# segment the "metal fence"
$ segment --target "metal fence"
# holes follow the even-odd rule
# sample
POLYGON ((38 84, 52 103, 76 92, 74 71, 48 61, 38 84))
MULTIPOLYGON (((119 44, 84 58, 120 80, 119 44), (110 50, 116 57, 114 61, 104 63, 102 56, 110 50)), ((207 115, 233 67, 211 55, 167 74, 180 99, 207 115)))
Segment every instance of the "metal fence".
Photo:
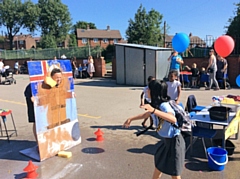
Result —
MULTIPOLYGON (((67 58, 77 57, 78 58, 85 58, 89 55, 92 55, 94 57, 100 57, 102 54, 103 49, 95 47, 85 46, 83 47, 59 48, 53 49, 46 49, 38 50, 34 49, 26 50, 1 50, 0 53, 0 58, 7 59, 24 59, 28 58, 37 59, 51 59, 55 56, 59 59, 64 53, 67 58)), ((205 39, 202 39, 191 41, 189 49, 183 53, 182 54, 183 57, 199 57, 199 58, 208 56, 209 54, 209 50, 214 47, 213 46, 214 43, 217 38, 213 38, 213 36, 207 35, 205 39)), ((233 38, 235 42, 235 47, 231 55, 239 55, 240 53, 240 36, 236 36, 238 37, 233 37, 233 38)), ((111 59, 116 54, 111 54, 111 57, 108 58, 111 59)))
MULTIPOLYGON (((202 42, 201 40, 197 41, 197 40, 193 42, 191 40, 191 44, 189 49, 183 53, 182 54, 183 57, 204 57, 209 56, 209 50, 213 48, 214 48, 214 42, 215 42, 217 38, 213 38, 212 36, 206 36, 206 38, 202 40, 206 43, 205 44, 201 44, 202 42), (202 45, 197 45, 200 44, 202 45)), ((239 55, 240 53, 240 36, 236 36, 234 37, 233 37, 235 44, 235 46, 231 54, 229 55, 239 55)))
POLYGON ((90 55, 91 55, 94 57, 98 57, 101 55, 101 51, 91 47, 86 46, 84 47, 76 47, 66 48, 46 49, 38 50, 34 49, 26 50, 1 50, 0 53, 0 58, 6 59, 24 59, 28 58, 37 59, 51 59, 55 56, 58 58, 60 58, 64 53, 67 58, 77 57, 78 58, 85 58, 90 55))

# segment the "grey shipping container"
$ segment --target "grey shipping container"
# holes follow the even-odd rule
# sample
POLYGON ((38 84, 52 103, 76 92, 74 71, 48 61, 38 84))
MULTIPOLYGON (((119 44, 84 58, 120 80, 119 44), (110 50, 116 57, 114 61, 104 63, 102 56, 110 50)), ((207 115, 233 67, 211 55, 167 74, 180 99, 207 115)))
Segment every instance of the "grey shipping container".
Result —
POLYGON ((170 63, 167 59, 171 55, 172 49, 170 48, 164 48, 144 45, 132 44, 123 44, 117 43, 116 46, 116 83, 119 84, 132 85, 143 86, 147 85, 147 80, 148 76, 153 76, 157 79, 163 79, 168 72, 170 63))

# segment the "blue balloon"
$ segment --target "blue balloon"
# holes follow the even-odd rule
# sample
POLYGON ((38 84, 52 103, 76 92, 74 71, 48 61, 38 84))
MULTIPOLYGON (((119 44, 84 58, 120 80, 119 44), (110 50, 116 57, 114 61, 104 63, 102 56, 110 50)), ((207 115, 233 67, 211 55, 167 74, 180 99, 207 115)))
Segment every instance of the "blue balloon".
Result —
POLYGON ((240 75, 238 75, 236 79, 236 83, 239 88, 240 86, 240 75))
POLYGON ((188 47, 190 43, 190 40, 188 35, 184 33, 178 33, 173 37, 172 41, 172 45, 173 49, 180 53, 184 52, 188 47))

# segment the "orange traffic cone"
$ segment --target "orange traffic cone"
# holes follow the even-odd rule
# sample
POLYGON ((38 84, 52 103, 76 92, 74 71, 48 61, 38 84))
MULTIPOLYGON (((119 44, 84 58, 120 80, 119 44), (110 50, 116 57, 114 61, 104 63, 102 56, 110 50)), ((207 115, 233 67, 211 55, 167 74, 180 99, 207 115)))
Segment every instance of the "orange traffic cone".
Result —
POLYGON ((103 136, 103 133, 99 128, 94 134, 97 136, 96 141, 103 141, 104 140, 103 136))
POLYGON ((32 162, 31 160, 30 160, 27 167, 24 168, 24 171, 28 173, 27 174, 26 178, 37 178, 38 174, 36 172, 36 168, 37 170, 38 166, 35 166, 32 162))

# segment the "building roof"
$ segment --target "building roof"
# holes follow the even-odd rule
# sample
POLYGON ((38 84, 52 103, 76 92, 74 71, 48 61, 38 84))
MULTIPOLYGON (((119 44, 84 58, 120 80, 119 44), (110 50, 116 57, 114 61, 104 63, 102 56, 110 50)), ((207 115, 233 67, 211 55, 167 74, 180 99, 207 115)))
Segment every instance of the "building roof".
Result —
POLYGON ((37 42, 41 40, 41 37, 33 37, 36 42, 37 40, 37 42))
POLYGON ((115 45, 124 46, 130 47, 141 48, 153 50, 159 51, 157 50, 164 50, 171 51, 172 49, 173 48, 169 48, 159 47, 146 45, 134 44, 126 43, 128 44, 120 43, 115 43, 115 45))
POLYGON ((24 35, 25 34, 21 34, 19 35, 15 35, 13 41, 16 41, 25 40, 29 38, 33 38, 30 34, 24 35))
MULTIPOLYGON (((207 43, 200 38, 201 37, 196 36, 192 36, 191 32, 189 35, 190 39, 190 44, 195 44, 204 45, 207 43)), ((165 40, 165 42, 170 43, 168 42, 172 42, 172 40, 174 36, 175 35, 166 35, 165 40)))
POLYGON ((121 35, 119 30, 110 30, 110 28, 108 25, 107 29, 103 30, 97 29, 77 29, 77 38, 100 38, 117 39, 122 39, 121 35))

